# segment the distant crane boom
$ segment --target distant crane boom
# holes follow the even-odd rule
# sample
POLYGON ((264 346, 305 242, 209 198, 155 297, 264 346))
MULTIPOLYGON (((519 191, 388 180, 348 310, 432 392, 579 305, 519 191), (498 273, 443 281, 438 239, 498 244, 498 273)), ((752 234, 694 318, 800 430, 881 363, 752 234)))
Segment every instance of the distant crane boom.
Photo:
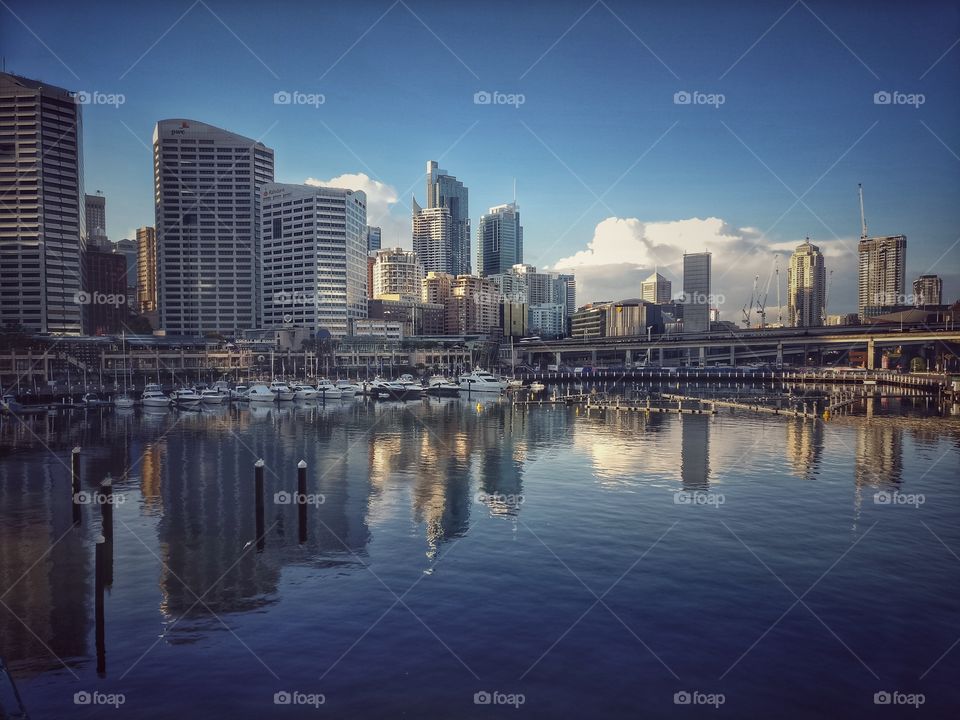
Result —
POLYGON ((865 219, 864 206, 863 193, 862 184, 858 184, 858 189, 860 209, 861 227, 861 239, 867 239, 867 227, 865 219))

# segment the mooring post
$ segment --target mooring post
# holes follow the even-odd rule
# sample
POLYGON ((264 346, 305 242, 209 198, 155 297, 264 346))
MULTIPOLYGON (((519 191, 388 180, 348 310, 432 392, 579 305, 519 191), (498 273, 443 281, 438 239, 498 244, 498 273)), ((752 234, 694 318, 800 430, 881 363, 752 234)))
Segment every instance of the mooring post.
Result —
POLYGON ((81 491, 81 470, 80 457, 81 449, 79 446, 72 449, 71 458, 71 480, 72 502, 72 513, 73 523, 78 526, 81 522, 81 507, 78 501, 78 497, 81 491))
POLYGON ((103 571, 103 583, 108 587, 112 586, 113 576, 114 514, 114 497, 112 487, 113 482, 109 473, 100 483, 97 499, 101 510, 101 531, 105 541, 103 571))
POLYGON ((307 476, 306 474, 307 464, 305 460, 301 460, 298 464, 297 481, 297 492, 299 531, 299 539, 300 543, 305 543, 307 539, 307 507, 306 502, 307 476))
POLYGON ((105 627, 104 590, 106 585, 107 565, 107 542, 102 535, 96 539, 95 552, 95 637, 97 661, 97 672, 102 678, 105 674, 105 627))
POLYGON ((261 458, 255 462, 255 504, 257 548, 258 552, 264 549, 264 487, 264 460, 261 458))

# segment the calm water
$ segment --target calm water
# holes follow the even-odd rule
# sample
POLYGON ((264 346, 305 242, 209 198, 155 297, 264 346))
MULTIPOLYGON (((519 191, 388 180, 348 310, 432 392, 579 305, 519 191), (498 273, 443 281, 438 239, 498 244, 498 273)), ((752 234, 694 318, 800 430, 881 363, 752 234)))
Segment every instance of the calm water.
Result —
POLYGON ((204 413, 94 411, 68 418, 5 419, 0 432, 0 642, 32 718, 493 717, 947 717, 960 707, 960 614, 957 597, 960 580, 960 421, 925 416, 920 401, 877 403, 871 420, 845 416, 826 423, 747 415, 643 415, 458 400, 409 404, 349 402, 284 410, 227 408, 204 413), (104 601, 103 673, 97 669, 94 542, 101 530, 99 507, 84 505, 80 527, 72 524, 69 467, 72 446, 80 445, 85 490, 110 473, 116 496, 112 576, 104 601), (308 462, 307 539, 300 543, 297 506, 275 503, 275 493, 296 489, 296 463, 308 462), (254 461, 265 459, 265 540, 260 551, 255 541, 254 461), (877 707, 874 692, 924 693, 923 706, 877 707), (74 704, 76 692, 122 694, 122 707, 74 704), (474 704, 478 692, 502 693, 523 706, 474 704), (721 707, 675 704, 678 691, 702 702, 722 693, 721 707), (295 700, 323 705, 276 705, 275 692, 303 693, 295 700))

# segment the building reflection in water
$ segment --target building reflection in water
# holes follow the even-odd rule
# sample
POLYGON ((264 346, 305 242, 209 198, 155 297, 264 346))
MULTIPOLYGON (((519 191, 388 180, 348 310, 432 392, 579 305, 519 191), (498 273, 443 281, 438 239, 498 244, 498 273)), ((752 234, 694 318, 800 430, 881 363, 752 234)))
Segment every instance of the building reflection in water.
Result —
POLYGON ((681 429, 681 479, 684 490, 691 492, 705 492, 709 490, 710 467, 709 457, 710 439, 710 415, 692 414, 680 415, 681 429))
POLYGON ((823 450, 824 436, 824 430, 823 423, 819 420, 808 421, 804 419, 794 418, 784 420, 785 436, 784 446, 786 456, 790 464, 790 471, 794 476, 806 479, 811 479, 817 475, 823 450))

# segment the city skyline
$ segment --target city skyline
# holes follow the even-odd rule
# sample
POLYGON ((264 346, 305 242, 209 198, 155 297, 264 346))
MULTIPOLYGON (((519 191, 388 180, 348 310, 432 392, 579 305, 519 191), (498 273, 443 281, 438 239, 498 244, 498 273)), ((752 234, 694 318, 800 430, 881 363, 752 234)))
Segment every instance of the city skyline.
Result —
MULTIPOLYGON (((716 287, 740 288, 768 271, 775 251, 786 257, 807 234, 823 249, 828 267, 841 275, 855 272, 857 231, 856 184, 863 181, 872 232, 912 237, 906 281, 935 272, 943 277, 945 299, 956 296, 957 193, 958 100, 951 91, 960 66, 949 28, 957 21, 947 10, 925 8, 920 17, 931 32, 922 38, 894 35, 913 15, 889 7, 867 16, 850 9, 810 5, 703 10, 684 20, 689 38, 673 30, 677 10, 563 3, 550 18, 521 9, 501 42, 529 40, 496 60, 469 49, 451 13, 433 5, 360 4, 352 15, 335 17, 321 33, 337 33, 326 49, 308 52, 309 61, 293 67, 248 9, 201 3, 182 10, 154 8, 137 16, 145 37, 120 38, 93 63, 79 60, 75 10, 52 13, 39 34, 52 54, 14 20, 3 33, 7 70, 89 94, 85 115, 86 185, 111 197, 107 233, 113 239, 133 237, 134 229, 150 222, 149 134, 158 118, 185 115, 261 140, 278 152, 277 181, 301 183, 308 179, 348 182, 368 194, 371 225, 382 225, 384 246, 409 247, 409 203, 422 185, 422 158, 434 157, 471 188, 475 207, 492 207, 510 196, 515 178, 525 218, 525 260, 541 267, 570 267, 578 273, 583 301, 638 295, 639 283, 656 268, 679 286, 682 251, 714 251, 716 287), (373 71, 384 51, 402 54, 412 66, 440 62, 435 84, 411 90, 406 65, 397 68, 395 85, 373 71), (187 88, 170 70, 214 52, 234 67, 214 81, 198 76, 187 88), (436 121, 417 127, 405 116, 408 105, 440 100, 436 121), (603 133, 583 133, 584 121, 598 104, 624 110, 604 119, 603 133), (611 56, 585 73, 575 67, 580 56, 601 41, 611 56), (924 94, 921 104, 876 103, 874 93, 924 94), (806 124, 788 118, 798 110, 829 115, 827 123, 806 124), (721 46, 708 31, 713 25, 729 30, 721 46), (770 65, 780 55, 793 60, 793 71, 770 65), (704 105, 710 90, 725 96, 723 104, 704 105), (632 72, 600 78, 618 62, 632 72), (884 39, 896 42, 897 56, 882 51, 884 39), (510 90, 525 96, 522 104, 508 105, 510 90), (380 105, 368 106, 369 88, 379 92, 380 105), (290 94, 288 104, 274 104, 274 93, 290 94), (122 104, 108 105, 110 94, 125 96, 122 104), (351 92, 371 81, 362 98, 351 92), (198 50, 197 34, 211 41, 198 50), (649 111, 631 112, 638 102, 649 111)), ((105 31, 124 21, 124 9, 105 7, 84 11, 84 22, 99 21, 105 31)), ((855 289, 839 283, 831 293, 829 313, 855 310, 855 289)), ((40 21, 24 2, 9 7, 29 27, 40 21)), ((745 298, 730 297, 721 317, 734 319, 745 298)))

